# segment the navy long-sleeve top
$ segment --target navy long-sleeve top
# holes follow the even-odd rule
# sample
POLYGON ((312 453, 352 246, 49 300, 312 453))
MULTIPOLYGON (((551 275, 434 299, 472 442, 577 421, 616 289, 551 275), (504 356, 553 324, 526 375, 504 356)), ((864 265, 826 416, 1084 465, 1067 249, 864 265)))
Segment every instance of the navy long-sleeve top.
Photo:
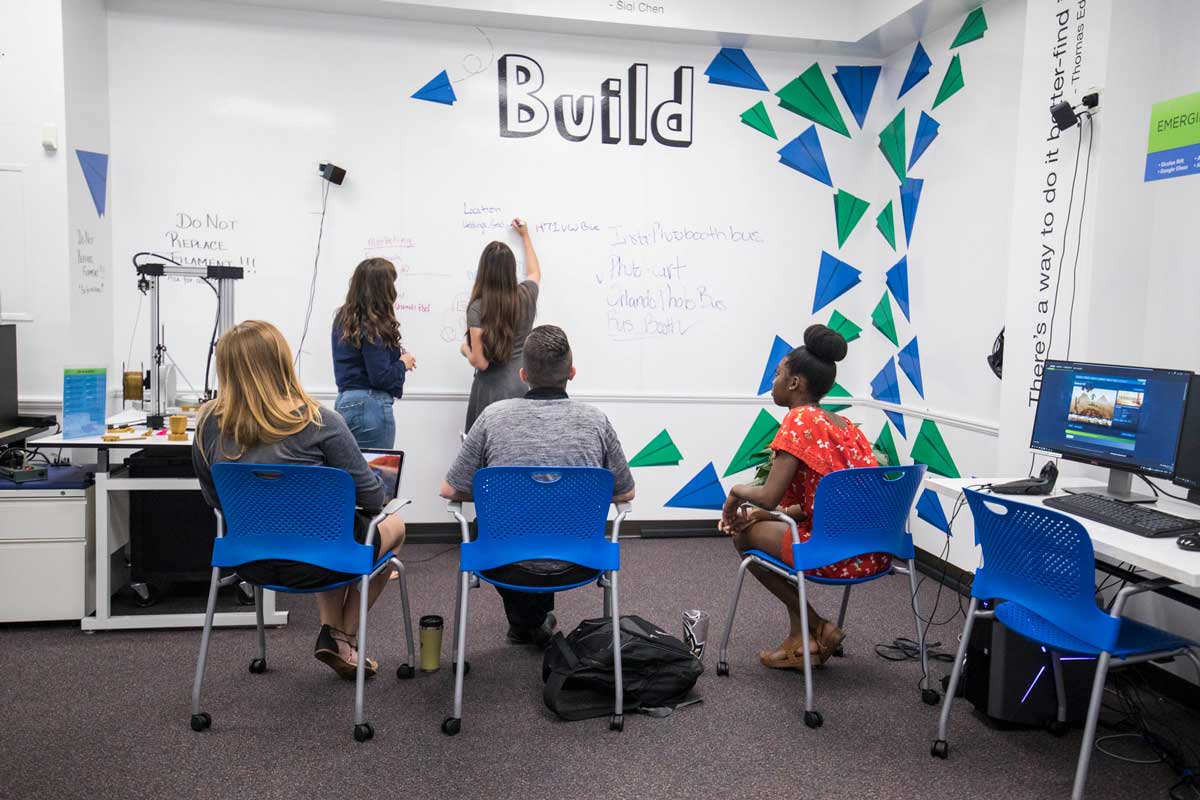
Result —
POLYGON ((361 346, 356 348, 350 342, 342 340, 342 331, 335 321, 332 332, 332 350, 335 380, 339 392, 355 389, 385 391, 397 398, 402 397, 407 368, 400 358, 403 351, 382 346, 378 341, 363 340, 361 346))

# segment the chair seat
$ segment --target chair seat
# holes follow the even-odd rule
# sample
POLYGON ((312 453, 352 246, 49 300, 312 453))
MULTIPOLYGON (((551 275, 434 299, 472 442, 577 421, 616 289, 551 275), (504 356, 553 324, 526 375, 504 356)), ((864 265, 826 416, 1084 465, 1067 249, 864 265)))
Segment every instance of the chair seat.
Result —
MULTIPOLYGON (((1010 601, 997 604, 994 617, 1015 632, 1058 653, 1097 656, 1102 652, 1096 647, 1079 639, 1018 603, 1010 601)), ((1111 651, 1113 656, 1119 658, 1158 652, 1171 651, 1194 645, 1190 640, 1130 619, 1121 619, 1116 647, 1111 651)))
MULTIPOLYGON (((806 574, 804 578, 810 582, 827 585, 849 585, 865 583, 892 574, 890 569, 873 575, 857 578, 831 578, 806 574)), ((763 551, 755 549, 745 551, 744 555, 749 556, 776 566, 794 576, 797 572, 796 568, 777 558, 769 555, 763 551)))
MULTIPOLYGON (((286 586, 264 585, 262 588, 277 592, 303 594, 321 592, 347 585, 355 582, 361 579, 362 575, 356 575, 345 580, 318 587, 300 589, 286 586)), ((372 565, 371 574, 395 556, 392 552, 387 552, 380 555, 379 559, 372 565)), ((236 567, 232 570, 237 572, 236 567)))

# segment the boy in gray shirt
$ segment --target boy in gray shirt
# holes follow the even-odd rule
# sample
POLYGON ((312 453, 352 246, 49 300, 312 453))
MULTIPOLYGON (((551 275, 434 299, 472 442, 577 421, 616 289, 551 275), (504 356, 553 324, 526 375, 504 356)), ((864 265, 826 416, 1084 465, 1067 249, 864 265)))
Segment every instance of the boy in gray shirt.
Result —
MULTIPOLYGON (((605 467, 614 474, 614 502, 624 502, 634 498, 634 481, 616 433, 605 415, 594 407, 568 399, 566 385, 576 374, 567 335, 554 325, 537 326, 526 338, 521 378, 532 388, 523 399, 504 400, 488 406, 476 420, 442 486, 441 495, 450 500, 470 501, 475 471, 488 466, 580 466, 605 467)), ((541 646, 549 640, 554 624, 554 593, 527 593, 496 587, 503 599, 510 627, 508 634, 510 641, 541 646)), ((578 582, 581 567, 562 562, 529 561, 504 569, 503 583, 543 586, 578 582)))

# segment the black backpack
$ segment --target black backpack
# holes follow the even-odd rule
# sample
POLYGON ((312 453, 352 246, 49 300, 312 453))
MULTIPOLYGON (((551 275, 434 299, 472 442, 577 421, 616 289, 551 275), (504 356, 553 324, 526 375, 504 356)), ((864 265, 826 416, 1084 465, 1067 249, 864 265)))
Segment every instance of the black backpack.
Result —
MULTIPOLYGON (((567 637, 557 632, 546 648, 543 661, 544 699, 546 706, 563 719, 578 720, 612 714, 615 685, 612 624, 608 617, 582 621, 567 637)), ((624 707, 626 711, 648 711, 674 708, 681 704, 703 671, 703 665, 681 641, 640 617, 629 615, 620 617, 621 652, 623 671, 624 707)))

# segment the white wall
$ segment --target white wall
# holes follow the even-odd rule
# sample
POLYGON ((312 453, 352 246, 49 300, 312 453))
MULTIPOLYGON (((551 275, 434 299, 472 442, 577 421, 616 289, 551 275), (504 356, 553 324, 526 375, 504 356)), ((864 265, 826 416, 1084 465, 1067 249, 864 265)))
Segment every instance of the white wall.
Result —
POLYGON ((99 216, 75 153, 76 149, 109 154, 109 119, 107 17, 104 0, 66 0, 63 4, 63 48, 66 98, 65 150, 69 153, 67 175, 68 209, 67 229, 69 274, 71 359, 75 365, 108 367, 110 386, 119 382, 120 363, 113 364, 113 290, 111 224, 113 210, 109 192, 104 216, 99 216))
POLYGON ((18 320, 19 389, 23 407, 37 400, 51 400, 62 393, 62 366, 69 357, 70 330, 68 308, 67 172, 73 158, 63 137, 65 118, 62 18, 60 3, 41 0, 4 0, 0 5, 0 52, 0 97, 4 98, 4 112, 0 119, 0 200, 7 223, 0 240, 0 300, 4 318, 18 320), (42 149, 41 130, 46 123, 58 128, 59 151, 49 154, 42 149), (23 217, 18 223, 10 215, 15 208, 23 217))

